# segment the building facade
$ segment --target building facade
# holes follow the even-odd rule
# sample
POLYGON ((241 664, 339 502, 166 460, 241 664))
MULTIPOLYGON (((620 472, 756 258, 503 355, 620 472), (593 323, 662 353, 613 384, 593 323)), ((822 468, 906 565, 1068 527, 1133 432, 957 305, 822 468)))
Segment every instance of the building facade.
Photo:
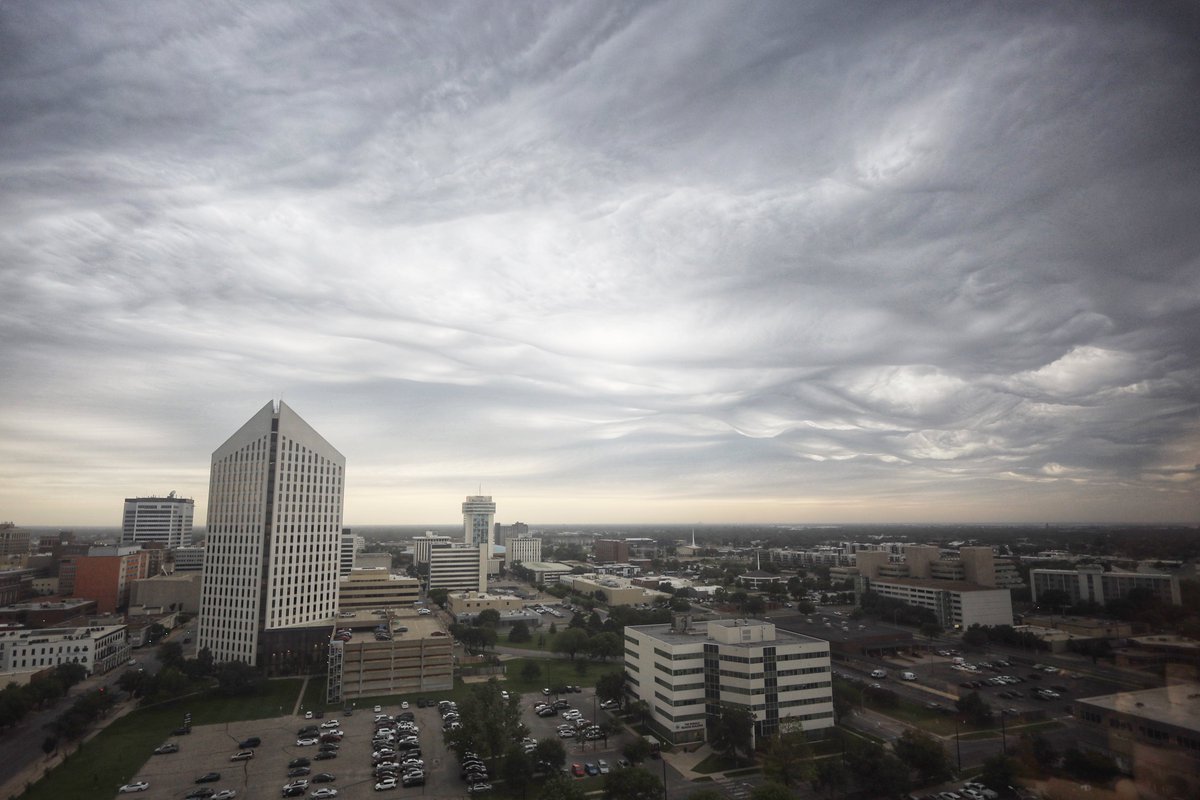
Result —
POLYGON ((430 551, 428 589, 443 588, 452 591, 470 591, 482 593, 487 592, 487 563, 491 545, 485 542, 477 546, 462 545, 456 546, 433 547, 430 551))
POLYGON ((975 624, 986 626, 1013 625, 1011 593, 1008 589, 994 589, 959 581, 894 578, 869 581, 869 589, 880 595, 896 599, 913 606, 930 609, 934 612, 940 625, 947 629, 965 629, 975 624))
POLYGON ((328 654, 327 702, 336 703, 364 697, 450 690, 453 686, 453 639, 434 616, 418 616, 414 611, 391 620, 389 638, 339 640, 335 638, 330 642, 328 654))
POLYGON ((490 555, 491 538, 496 508, 491 496, 483 496, 468 496, 462 504, 464 545, 477 547, 482 544, 488 544, 490 555))
POLYGON ((179 548, 171 551, 170 556, 173 571, 189 571, 202 572, 204 563, 204 548, 197 546, 179 548))
POLYGON ((0 556, 22 556, 30 553, 30 531, 17 526, 11 522, 0 522, 0 556))
POLYGON ((420 597, 420 582, 415 578, 393 575, 386 569, 355 569, 348 575, 341 578, 339 586, 339 613, 378 610, 396 608, 412 608, 420 597))
POLYGON ((506 546, 507 562, 511 564, 517 562, 541 562, 542 540, 538 538, 533 538, 526 532, 508 540, 506 546))
POLYGON ((1142 589, 1152 593, 1164 604, 1181 605, 1181 597, 1178 577, 1172 575, 1135 572, 1105 572, 1101 566, 1085 566, 1075 570, 1030 569, 1032 599, 1036 604, 1045 592, 1055 590, 1066 592, 1071 604, 1094 603, 1101 605, 1128 596, 1133 590, 1142 589))
POLYGON ((110 613, 128 607, 132 582, 149 577, 150 554, 138 546, 126 547, 91 547, 86 556, 69 556, 62 559, 59 569, 60 590, 68 595, 96 601, 98 613, 110 613))
POLYGON ((414 564, 418 566, 430 563, 430 553, 434 547, 449 547, 451 543, 451 537, 435 534, 431 531, 427 531, 423 536, 414 537, 414 564))
POLYGON ((504 545, 509 539, 529 535, 530 531, 529 526, 525 523, 517 522, 510 525, 495 524, 494 531, 493 544, 498 545, 504 545))
POLYGON ((630 557, 630 550, 625 540, 615 539, 597 539, 593 545, 593 560, 597 563, 611 563, 615 562, 624 563, 628 562, 630 557))
POLYGON ((169 549, 191 545, 194 510, 194 500, 190 498, 179 498, 173 490, 165 497, 141 497, 125 499, 122 523, 121 545, 156 543, 169 549))
POLYGON ((0 672, 40 671, 66 663, 75 663, 86 667, 89 675, 105 673, 125 663, 129 657, 129 646, 127 642, 126 625, 30 630, 0 631, 0 672))
POLYGON ((713 620, 702 629, 692 629, 686 617, 670 625, 626 626, 625 631, 625 668, 628 693, 651 706, 648 724, 663 740, 675 744, 705 741, 708 721, 720 715, 722 706, 732 706, 753 713, 755 737, 770 736, 793 723, 810 735, 821 736, 834 725, 829 642, 777 629, 772 623, 756 620, 713 620))
POLYGON ((351 529, 347 528, 342 531, 340 543, 339 560, 339 574, 344 577, 349 574, 356 567, 356 555, 365 548, 365 538, 354 535, 351 529))
POLYGON ((266 668, 269 674, 304 668, 324 655, 328 623, 337 613, 339 559, 344 491, 345 458, 287 405, 269 403, 212 454, 205 556, 198 633, 199 648, 209 647, 216 662, 238 661, 266 668))

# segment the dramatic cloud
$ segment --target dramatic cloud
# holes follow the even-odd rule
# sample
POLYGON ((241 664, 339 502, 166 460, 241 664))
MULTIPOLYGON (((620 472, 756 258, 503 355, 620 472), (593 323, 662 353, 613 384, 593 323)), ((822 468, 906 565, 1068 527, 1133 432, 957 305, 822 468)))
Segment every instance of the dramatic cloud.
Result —
POLYGON ((1079 3, 558 3, 7 3, 0 10, 0 518, 31 524, 115 524, 122 496, 178 490, 204 504, 209 453, 269 398, 281 396, 349 457, 347 522, 446 522, 479 486, 498 497, 501 521, 1196 521, 1200 452, 1200 50, 1200 25, 1192 5, 1079 3))

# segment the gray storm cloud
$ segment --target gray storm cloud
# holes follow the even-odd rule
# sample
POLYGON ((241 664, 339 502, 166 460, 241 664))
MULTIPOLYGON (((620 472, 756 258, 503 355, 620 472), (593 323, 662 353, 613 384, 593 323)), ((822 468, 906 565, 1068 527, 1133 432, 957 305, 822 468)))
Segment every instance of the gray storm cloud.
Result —
POLYGON ((525 518, 619 520, 1139 520, 1195 521, 1200 283, 1200 118, 1196 12, 1188 5, 1005 4, 661 3, 179 4, 69 3, 0 5, 0 517, 48 524, 113 520, 120 496, 177 488, 203 499, 208 453, 268 397, 281 395, 350 457, 349 522, 421 521, 454 517, 455 499, 482 479, 525 518))

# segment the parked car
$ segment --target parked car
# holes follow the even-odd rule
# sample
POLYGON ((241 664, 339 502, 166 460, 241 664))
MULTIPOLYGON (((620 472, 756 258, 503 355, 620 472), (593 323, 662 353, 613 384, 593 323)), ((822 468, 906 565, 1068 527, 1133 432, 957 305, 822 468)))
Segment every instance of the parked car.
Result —
POLYGON ((194 783, 200 783, 215 782, 221 779, 220 773, 216 772, 208 772, 196 779, 194 783))
POLYGON ((149 783, 145 781, 136 781, 119 787, 119 793, 129 793, 145 791, 149 788, 149 783))
POLYGON ((336 777, 332 773, 323 772, 316 775, 312 776, 311 781, 314 783, 326 783, 335 781, 336 777))
POLYGON ((244 761, 249 760, 254 758, 254 750, 241 750, 230 758, 230 762, 244 761))
POLYGON ((179 747, 177 743, 167 743, 160 746, 153 751, 154 754, 167 754, 179 752, 179 747))
POLYGON ((239 749, 247 749, 259 747, 261 744, 261 739, 255 735, 244 740, 238 744, 239 749))

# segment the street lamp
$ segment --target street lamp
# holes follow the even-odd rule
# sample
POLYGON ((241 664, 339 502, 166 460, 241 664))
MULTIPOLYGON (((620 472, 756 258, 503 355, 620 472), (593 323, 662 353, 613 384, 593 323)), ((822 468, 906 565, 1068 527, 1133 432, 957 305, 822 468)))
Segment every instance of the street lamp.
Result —
POLYGON ((955 719, 955 737, 957 761, 958 773, 961 774, 962 770, 961 750, 961 746, 959 732, 959 720, 955 719))

